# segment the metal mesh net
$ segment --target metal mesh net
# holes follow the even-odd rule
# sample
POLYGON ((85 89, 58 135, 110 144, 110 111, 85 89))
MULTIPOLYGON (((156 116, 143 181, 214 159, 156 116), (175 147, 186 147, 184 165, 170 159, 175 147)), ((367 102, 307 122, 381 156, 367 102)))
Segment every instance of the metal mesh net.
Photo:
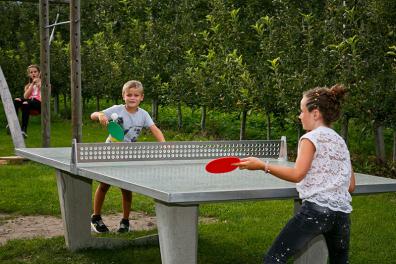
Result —
POLYGON ((144 160, 182 160, 205 159, 210 159, 228 156, 234 156, 241 157, 253 156, 263 158, 279 158, 281 146, 281 140, 270 140, 254 141, 249 140, 245 141, 212 141, 196 142, 192 141, 180 142, 163 142, 149 143, 145 142, 137 143, 76 143, 76 154, 77 162, 83 163, 88 162, 127 161, 144 160))

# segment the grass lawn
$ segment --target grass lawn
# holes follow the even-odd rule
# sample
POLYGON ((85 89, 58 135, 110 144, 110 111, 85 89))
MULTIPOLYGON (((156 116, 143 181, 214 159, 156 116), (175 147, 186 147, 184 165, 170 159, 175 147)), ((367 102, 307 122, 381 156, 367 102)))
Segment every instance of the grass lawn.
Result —
MULTIPOLYGON (((219 219, 214 223, 199 225, 199 237, 198 260, 201 264, 250 263, 261 263, 262 256, 293 212, 293 202, 289 200, 257 201, 231 203, 207 204, 200 206, 200 215, 219 219)), ((351 245, 351 263, 396 263, 395 243, 396 239, 396 193, 365 196, 354 196, 353 203, 351 245)), ((60 215, 55 176, 55 170, 32 162, 27 162, 21 165, 0 165, 0 213, 19 215, 60 215)), ((160 252, 158 246, 127 248, 112 250, 86 250, 75 253, 68 252, 62 236, 50 239, 14 240, 0 247, 0 263, 134 263, 145 264, 160 263, 160 252)), ((52 133, 51 146, 70 146, 70 121, 53 120, 51 128, 52 133)), ((84 142, 104 141, 106 131, 93 122, 86 122, 83 128, 84 142)), ((111 188, 105 202, 104 213, 121 212, 120 191, 116 188, 111 188)), ((41 141, 39 118, 33 118, 29 128, 29 137, 26 142, 28 147, 40 147, 41 141)), ((135 195, 133 210, 154 214, 154 204, 152 200, 141 195, 135 195)), ((13 154, 13 148, 10 135, 9 137, 1 127, 0 152, 2 156, 13 154)), ((172 140, 172 132, 165 131, 168 140, 172 140)), ((149 135, 143 135, 141 140, 153 140, 149 135)))

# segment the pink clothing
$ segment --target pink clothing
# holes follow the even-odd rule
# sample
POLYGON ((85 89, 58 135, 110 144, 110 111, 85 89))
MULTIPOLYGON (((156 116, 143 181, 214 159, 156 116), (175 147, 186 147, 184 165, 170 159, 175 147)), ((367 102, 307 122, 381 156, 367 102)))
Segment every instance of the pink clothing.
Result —
POLYGON ((33 90, 31 94, 28 99, 35 99, 41 102, 41 84, 34 84, 33 86, 33 90))

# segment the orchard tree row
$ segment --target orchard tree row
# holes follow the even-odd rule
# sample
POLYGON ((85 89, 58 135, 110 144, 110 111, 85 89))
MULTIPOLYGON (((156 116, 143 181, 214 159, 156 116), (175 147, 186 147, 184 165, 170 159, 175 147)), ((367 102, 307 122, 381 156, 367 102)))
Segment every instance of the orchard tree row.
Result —
MULTIPOLYGON (((352 118, 358 122, 371 124, 376 136, 375 146, 378 160, 385 161, 383 128, 396 129, 396 2, 392 0, 362 1, 334 0, 323 1, 261 0, 242 1, 200 0, 85 0, 81 2, 82 70, 82 90, 84 102, 94 99, 99 110, 101 99, 119 100, 123 83, 130 79, 140 79, 145 87, 145 96, 152 101, 152 114, 155 120, 159 118, 159 105, 170 105, 178 108, 178 126, 183 127, 182 105, 201 110, 201 129, 205 131, 207 114, 212 110, 241 113, 240 139, 245 137, 246 122, 250 113, 262 112, 266 116, 267 136, 270 139, 273 120, 295 127, 298 134, 301 128, 298 122, 299 100, 303 91, 316 86, 328 86, 342 82, 349 90, 341 122, 343 136, 347 140, 349 123, 352 118)), ((2 2, 0 4, 2 30, 0 42, 0 63, 13 94, 19 95, 26 80, 25 69, 28 64, 39 62, 38 4, 30 2, 2 2)), ((60 95, 67 101, 70 93, 69 66, 69 33, 68 26, 57 26, 54 39, 51 44, 51 81, 56 111, 60 95)), ((51 19, 59 13, 60 19, 68 20, 69 6, 50 4, 51 19)))

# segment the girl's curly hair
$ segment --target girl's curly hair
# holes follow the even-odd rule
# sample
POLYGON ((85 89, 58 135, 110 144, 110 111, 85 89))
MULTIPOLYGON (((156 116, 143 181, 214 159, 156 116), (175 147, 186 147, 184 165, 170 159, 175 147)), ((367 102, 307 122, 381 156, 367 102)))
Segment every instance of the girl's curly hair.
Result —
POLYGON ((318 109, 322 115, 325 124, 329 126, 339 118, 341 113, 341 103, 347 91, 345 87, 341 84, 337 84, 329 88, 327 87, 316 87, 304 92, 303 96, 307 97, 307 102, 306 106, 309 112, 315 109, 318 109))

